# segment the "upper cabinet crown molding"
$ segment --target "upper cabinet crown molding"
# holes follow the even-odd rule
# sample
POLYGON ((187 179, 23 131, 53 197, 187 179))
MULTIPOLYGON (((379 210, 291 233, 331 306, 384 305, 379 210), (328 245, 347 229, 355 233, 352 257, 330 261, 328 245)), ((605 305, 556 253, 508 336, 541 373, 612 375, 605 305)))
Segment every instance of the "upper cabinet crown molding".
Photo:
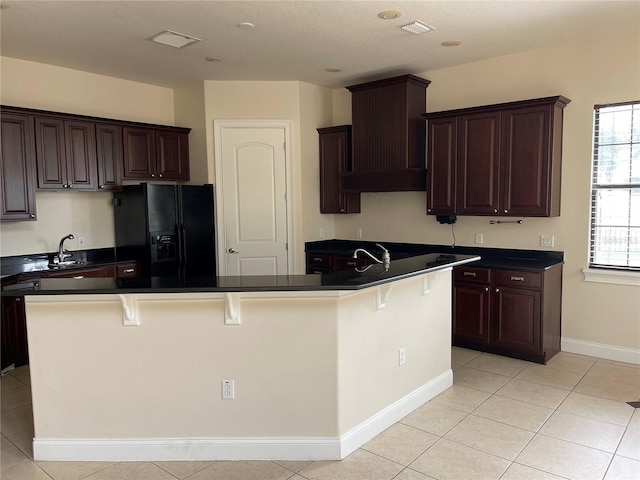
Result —
POLYGON ((362 192, 407 191, 425 191, 425 123, 422 115, 426 105, 426 89, 431 81, 411 75, 404 75, 387 79, 347 87, 352 95, 352 171, 342 174, 342 190, 347 193, 362 192))
POLYGON ((528 100, 423 114, 428 121, 427 176, 428 181, 427 213, 438 215, 474 215, 547 217, 560 215, 560 187, 563 109, 571 101, 562 95, 528 100))

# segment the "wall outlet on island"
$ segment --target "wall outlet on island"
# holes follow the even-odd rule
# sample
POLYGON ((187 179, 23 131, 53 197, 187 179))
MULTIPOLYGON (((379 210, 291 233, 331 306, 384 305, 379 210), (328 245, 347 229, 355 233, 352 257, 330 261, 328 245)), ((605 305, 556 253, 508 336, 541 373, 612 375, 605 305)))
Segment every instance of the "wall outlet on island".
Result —
POLYGON ((475 236, 475 243, 478 244, 483 244, 483 233, 476 233, 475 236))
POLYGON ((357 239, 362 239, 363 235, 362 228, 356 228, 355 234, 357 239))
POLYGON ((78 238, 78 247, 84 247, 86 245, 85 238, 86 237, 80 236, 78 238))
POLYGON ((398 350, 398 358, 399 366, 403 366, 406 362, 406 349, 403 347, 398 350))
POLYGON ((222 380, 222 399, 234 399, 235 395, 234 380, 222 380))
POLYGON ((324 228, 320 228, 319 231, 319 238, 325 238, 325 232, 324 228))

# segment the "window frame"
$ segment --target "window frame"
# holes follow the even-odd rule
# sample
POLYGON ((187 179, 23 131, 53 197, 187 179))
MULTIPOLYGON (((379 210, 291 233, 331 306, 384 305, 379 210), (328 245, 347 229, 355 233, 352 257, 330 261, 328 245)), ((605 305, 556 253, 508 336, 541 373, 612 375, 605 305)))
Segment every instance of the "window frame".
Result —
POLYGON ((630 232, 635 228, 640 229, 637 225, 633 226, 631 208, 629 211, 626 225, 620 223, 617 227, 626 229, 628 233, 625 237, 627 257, 626 264, 595 262, 597 251, 609 251, 604 249, 597 249, 596 228, 604 226, 609 226, 615 229, 616 225, 610 224, 596 225, 596 220, 599 207, 597 202, 599 190, 621 190, 628 191, 630 196, 634 194, 634 189, 640 191, 640 181, 634 182, 633 155, 634 151, 640 151, 640 136, 633 137, 634 129, 639 131, 640 123, 640 100, 610 104, 594 105, 593 129, 592 133, 593 143, 591 171, 590 210, 589 231, 588 268, 583 270, 586 281, 596 281, 608 283, 619 283, 636 285, 640 283, 640 266, 633 265, 629 255, 635 252, 632 241, 633 237, 630 232), (600 161, 599 151, 601 146, 617 146, 629 145, 630 162, 629 167, 629 181, 625 183, 602 182, 599 168, 605 164, 600 161), (631 120, 628 127, 630 132, 629 139, 621 142, 600 142, 600 114, 603 109, 624 107, 631 106, 631 120))

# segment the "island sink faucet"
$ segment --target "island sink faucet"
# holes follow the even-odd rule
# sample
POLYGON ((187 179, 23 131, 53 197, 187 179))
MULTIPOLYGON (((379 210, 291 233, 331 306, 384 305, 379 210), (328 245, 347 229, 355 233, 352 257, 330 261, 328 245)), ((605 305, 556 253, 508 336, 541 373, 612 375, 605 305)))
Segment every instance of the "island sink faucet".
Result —
POLYGON ((64 248, 64 244, 65 240, 70 239, 70 240, 74 239, 74 235, 73 234, 69 234, 61 239, 59 245, 59 249, 57 254, 54 260, 57 259, 57 263, 63 263, 65 259, 70 257, 74 254, 68 252, 64 248))
POLYGON ((385 267, 385 269, 388 269, 390 262, 390 255, 388 250, 380 244, 376 244, 383 252, 382 256, 382 260, 379 259, 365 249, 361 248, 356 249, 353 254, 353 258, 357 258, 359 252, 361 252, 367 255, 377 263, 383 264, 385 267))

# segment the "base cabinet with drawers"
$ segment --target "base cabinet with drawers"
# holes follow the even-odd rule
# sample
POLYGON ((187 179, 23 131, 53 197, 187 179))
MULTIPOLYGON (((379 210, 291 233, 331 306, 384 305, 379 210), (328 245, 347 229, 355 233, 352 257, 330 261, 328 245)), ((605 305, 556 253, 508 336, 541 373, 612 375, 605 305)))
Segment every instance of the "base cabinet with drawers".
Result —
POLYGON ((320 274, 333 272, 358 267, 363 267, 373 262, 371 259, 364 257, 353 258, 352 256, 347 256, 338 254, 322 253, 307 252, 306 257, 306 274, 320 274))
POLYGON ((453 281, 453 345, 499 354, 544 364, 560 350, 562 270, 561 264, 543 271, 506 270, 463 266, 454 268, 453 281))

